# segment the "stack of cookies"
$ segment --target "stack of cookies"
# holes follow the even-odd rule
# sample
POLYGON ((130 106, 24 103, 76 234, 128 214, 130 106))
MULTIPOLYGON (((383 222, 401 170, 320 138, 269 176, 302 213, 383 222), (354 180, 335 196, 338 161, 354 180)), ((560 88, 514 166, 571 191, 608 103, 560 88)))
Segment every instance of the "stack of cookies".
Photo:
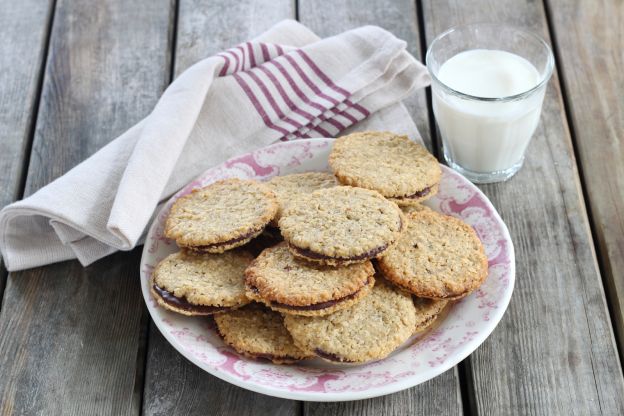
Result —
POLYGON ((225 342, 245 356, 281 364, 317 357, 334 362, 361 363, 384 358, 414 334, 429 327, 450 301, 466 296, 482 284, 489 272, 483 246, 472 228, 458 219, 437 213, 420 203, 436 194, 441 177, 439 164, 424 148, 405 137, 386 132, 366 132, 347 135, 336 140, 328 161, 333 173, 312 172, 276 177, 265 183, 250 180, 232 179, 223 180, 178 199, 172 207, 165 226, 165 235, 176 242, 182 250, 165 258, 152 273, 151 293, 162 307, 184 315, 213 315, 218 333, 225 342))

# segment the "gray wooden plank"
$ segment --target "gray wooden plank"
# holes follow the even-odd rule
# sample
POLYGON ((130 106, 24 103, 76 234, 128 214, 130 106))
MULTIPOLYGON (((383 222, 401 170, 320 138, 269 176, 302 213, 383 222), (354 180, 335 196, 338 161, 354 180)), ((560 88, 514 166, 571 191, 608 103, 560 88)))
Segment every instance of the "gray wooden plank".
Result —
MULTIPOLYGON (((138 276, 139 251, 130 253, 119 253, 84 269, 76 262, 66 262, 9 275, 0 320, 0 414, 22 415, 43 414, 139 414, 141 380, 136 378, 142 306, 138 276)), ((146 115, 154 105, 169 77, 169 25, 173 9, 171 0, 127 2, 120 0, 101 2, 59 0, 56 9, 25 191, 28 195, 65 172, 146 115)))
POLYGON ((624 18, 624 3, 609 1, 592 2, 548 0, 551 24, 557 43, 557 56, 562 67, 560 71, 573 133, 590 210, 607 292, 613 312, 612 316, 619 342, 621 354, 624 347, 624 164, 624 146, 621 140, 621 133, 624 129, 624 104, 621 93, 624 88, 624 58, 621 52, 624 48, 624 39, 619 28, 624 18))
POLYGON ((462 404, 459 389, 459 380, 457 374, 457 366, 439 376, 420 385, 391 395, 358 401, 325 403, 303 402, 304 415, 310 416, 345 415, 364 415, 387 416, 410 415, 459 415, 463 414, 462 404))
POLYGON ((140 397, 135 395, 135 364, 137 360, 139 325, 141 314, 140 286, 137 277, 140 252, 113 255, 85 269, 76 262, 67 262, 23 272, 10 274, 2 313, 0 317, 0 365, 2 369, 0 384, 0 415, 65 414, 69 415, 106 414, 114 415, 137 414, 140 397))
MULTIPOLYGON (((20 196, 26 154, 32 135, 32 127, 40 90, 40 84, 53 9, 53 1, 26 0, 21 2, 0 1, 0 76, 0 149, 0 208, 11 202, 20 196)), ((4 289, 7 274, 0 258, 0 300, 4 289)))
POLYGON ((197 61, 247 40, 262 33, 281 20, 295 18, 295 5, 293 0, 243 0, 235 2, 220 0, 180 0, 176 47, 175 74, 178 75, 197 61))
POLYGON ((147 375, 145 387, 145 401, 143 406, 144 414, 157 416, 182 415, 246 415, 255 416, 260 415, 283 416, 298 415, 300 404, 294 401, 275 398, 248 391, 218 379, 188 361, 172 347, 152 322, 150 329, 147 375))
MULTIPOLYGON (((615 415, 624 413, 624 384, 584 206, 557 74, 548 86, 540 125, 529 148, 524 168, 510 182, 480 187, 493 202, 509 227, 516 250, 517 280, 511 304, 499 327, 470 358, 470 381, 475 395, 473 403, 479 414, 542 414, 546 415, 591 414, 615 415)), ((494 21, 527 28, 548 39, 548 29, 542 3, 505 0, 433 1, 423 1, 427 40, 453 25, 469 22, 494 21)))
MULTIPOLYGON (((333 35, 349 29, 368 24, 380 26, 392 32, 398 37, 407 41, 409 52, 419 59, 421 55, 416 5, 414 1, 404 0, 389 2, 360 1, 352 0, 333 3, 330 8, 323 0, 301 0, 299 4, 299 20, 322 37, 333 35)), ((349 414, 366 415, 430 414, 443 415, 463 414, 462 399, 459 386, 460 382, 457 367, 428 382, 405 391, 383 397, 361 401, 342 403, 304 403, 304 413, 314 415, 345 415, 349 414)), ((406 100, 407 106, 429 148, 434 148, 430 139, 430 133, 425 92, 424 90, 416 93, 406 100)))
MULTIPOLYGON (((272 398, 233 386, 201 370, 178 354, 161 335, 153 324, 149 334, 145 384, 143 399, 143 410, 145 415, 179 415, 228 414, 261 416, 277 414, 284 415, 294 415, 299 413, 299 402, 272 398)), ((259 34, 281 20, 295 17, 294 3, 287 0, 247 0, 236 2, 221 0, 181 0, 179 6, 176 49, 175 73, 179 74, 195 62, 259 34)))

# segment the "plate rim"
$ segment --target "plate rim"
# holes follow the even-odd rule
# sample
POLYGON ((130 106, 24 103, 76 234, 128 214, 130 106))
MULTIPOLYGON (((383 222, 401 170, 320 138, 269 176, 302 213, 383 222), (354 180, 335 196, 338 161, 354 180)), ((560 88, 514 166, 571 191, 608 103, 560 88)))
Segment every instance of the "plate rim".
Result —
MULTIPOLYGON (((151 295, 145 283, 146 279, 144 268, 145 260, 149 255, 149 245, 145 243, 141 255, 139 270, 142 296, 151 319, 164 337, 178 353, 204 371, 224 381, 244 389, 274 397, 291 400, 325 402, 350 401, 378 397, 398 392, 419 385, 444 373, 465 359, 479 348, 482 343, 491 335, 502 319, 508 308, 515 286, 516 269, 515 258, 515 248, 507 226, 490 200, 480 189, 461 174, 444 165, 440 164, 443 171, 460 177, 470 189, 475 191, 483 200, 491 211, 494 217, 502 226, 502 233, 505 240, 509 241, 509 258, 510 262, 509 277, 509 288, 505 293, 500 303, 502 307, 493 314, 485 329, 472 339, 466 342, 467 347, 453 359, 435 368, 435 375, 429 376, 418 373, 387 385, 374 387, 360 391, 339 392, 299 391, 280 390, 241 380, 226 372, 208 367, 197 358, 187 352, 184 346, 169 332, 162 321, 154 318, 151 311, 151 306, 148 300, 151 295)), ((189 184, 201 178, 209 171, 237 159, 261 151, 299 142, 279 142, 235 156, 213 167, 207 169, 168 198, 150 223, 147 231, 145 241, 152 233, 155 225, 167 206, 168 202, 189 184)), ((315 143, 333 143, 336 139, 322 138, 312 138, 304 141, 315 143)))

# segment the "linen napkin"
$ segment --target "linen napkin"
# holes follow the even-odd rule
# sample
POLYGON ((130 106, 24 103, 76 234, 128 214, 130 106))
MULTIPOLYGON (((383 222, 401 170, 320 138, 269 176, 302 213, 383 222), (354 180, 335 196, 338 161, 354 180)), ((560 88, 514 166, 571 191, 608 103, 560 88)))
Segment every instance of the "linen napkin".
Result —
POLYGON ((419 137, 414 125, 400 101, 415 89, 428 85, 429 79, 425 68, 406 51, 406 44, 381 28, 370 26, 360 28, 321 40, 307 28, 294 21, 283 21, 257 38, 200 61, 181 74, 165 91, 152 112, 144 119, 73 169, 24 200, 11 204, 0 211, 0 248, 7 270, 13 271, 75 258, 87 265, 118 250, 130 250, 138 244, 158 205, 203 171, 234 156, 278 141, 322 137, 334 137, 355 125, 360 129, 373 128, 405 132, 415 139, 419 137))

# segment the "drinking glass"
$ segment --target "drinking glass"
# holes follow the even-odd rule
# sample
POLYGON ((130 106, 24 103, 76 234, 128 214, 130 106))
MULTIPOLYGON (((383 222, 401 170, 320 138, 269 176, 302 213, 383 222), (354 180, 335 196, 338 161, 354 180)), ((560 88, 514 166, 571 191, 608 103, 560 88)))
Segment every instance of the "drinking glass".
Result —
POLYGON ((546 87, 554 69, 554 58, 551 50, 544 40, 534 34, 524 30, 499 24, 473 24, 454 27, 436 37, 427 50, 426 63, 432 79, 432 98, 434 114, 442 139, 444 157, 448 165, 475 183, 487 183, 503 181, 511 177, 522 167, 526 149, 538 124, 546 87), (452 88, 440 81, 438 74, 443 64, 458 53, 475 49, 501 50, 515 54, 529 61, 539 73, 539 80, 533 88, 511 96, 488 98, 463 93, 452 88))

